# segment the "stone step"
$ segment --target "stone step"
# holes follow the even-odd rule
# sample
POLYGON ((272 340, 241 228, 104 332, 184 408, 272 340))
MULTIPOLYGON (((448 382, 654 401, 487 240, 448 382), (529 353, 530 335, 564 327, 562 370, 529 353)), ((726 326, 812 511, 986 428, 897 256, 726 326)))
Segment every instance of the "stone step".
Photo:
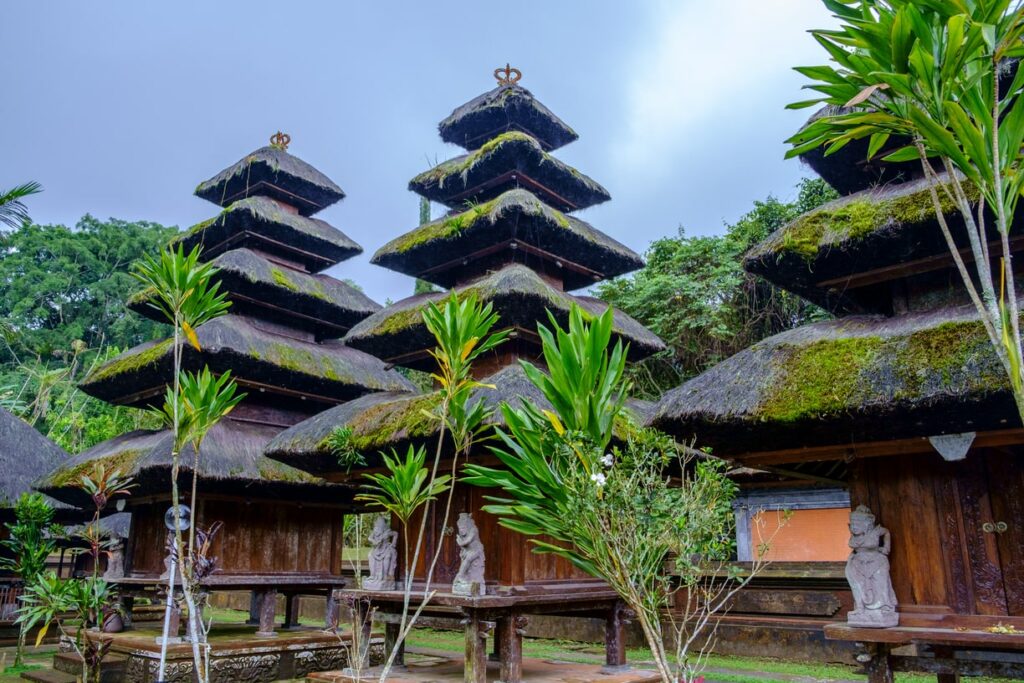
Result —
POLYGON ((21 679, 38 683, 77 683, 77 677, 67 673, 51 670, 24 671, 21 675, 21 679))
MULTIPOLYGON (((127 657, 119 654, 108 654, 103 660, 101 667, 101 683, 119 683, 123 678, 127 657)), ((82 670, 82 659, 76 652, 62 652, 54 655, 53 666, 55 671, 63 672, 70 675, 79 676, 82 670)))

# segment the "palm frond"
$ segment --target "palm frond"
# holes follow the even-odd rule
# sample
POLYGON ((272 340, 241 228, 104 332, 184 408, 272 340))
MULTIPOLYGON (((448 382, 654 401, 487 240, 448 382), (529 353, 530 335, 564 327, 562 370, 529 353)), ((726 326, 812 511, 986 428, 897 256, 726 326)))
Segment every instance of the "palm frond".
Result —
POLYGON ((0 222, 12 229, 18 229, 30 221, 27 208, 21 200, 31 195, 36 194, 42 191, 42 187, 38 182, 31 181, 4 192, 0 193, 0 222))

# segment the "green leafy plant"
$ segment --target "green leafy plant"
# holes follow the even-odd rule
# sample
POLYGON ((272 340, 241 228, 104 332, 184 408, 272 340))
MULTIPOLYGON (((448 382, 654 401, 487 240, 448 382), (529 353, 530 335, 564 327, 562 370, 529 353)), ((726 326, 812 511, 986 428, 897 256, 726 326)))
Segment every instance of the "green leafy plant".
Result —
POLYGON ((365 477, 373 483, 364 485, 365 492, 357 495, 356 500, 368 502, 384 510, 398 519, 404 526, 408 524, 415 511, 441 494, 448 490, 449 475, 442 475, 428 480, 431 471, 425 466, 426 451, 423 447, 415 448, 410 445, 403 459, 393 451, 391 456, 381 453, 387 473, 370 473, 365 477))
MULTIPOLYGON (((6 524, 8 535, 0 544, 9 551, 9 556, 0 558, 0 568, 13 572, 17 575, 23 587, 34 585, 44 573, 47 559, 56 547, 55 539, 65 534, 63 527, 54 523, 54 510, 43 495, 38 493, 23 493, 14 506, 15 522, 6 524)), ((23 666, 24 646, 28 629, 25 624, 20 624, 14 667, 23 666)))
POLYGON ((935 1, 887 0, 822 0, 840 22, 839 28, 811 32, 832 60, 828 65, 796 68, 822 97, 792 104, 792 109, 824 103, 836 107, 790 138, 789 157, 824 146, 826 155, 834 153, 854 140, 868 139, 867 156, 885 161, 920 161, 937 219, 957 269, 1008 378, 1020 415, 1024 421, 1024 374, 1017 298, 1009 233, 1024 186, 1021 149, 1024 142, 1024 74, 1015 61, 1024 55, 1024 5, 1010 0, 935 1), (964 225, 972 263, 970 269, 951 228, 951 217, 943 209, 943 200, 954 207, 964 225), (896 149, 891 144, 900 138, 909 142, 896 149))
POLYGON ((16 229, 30 221, 27 209, 22 200, 27 197, 42 191, 41 184, 34 182, 29 182, 6 191, 0 192, 0 222, 12 229, 16 229))
POLYGON ((629 386, 622 382, 626 351, 620 342, 609 351, 612 309, 588 323, 580 309, 572 310, 568 330, 539 328, 548 373, 522 361, 529 378, 555 408, 551 412, 526 402, 517 407, 502 404, 506 428, 497 430, 501 444, 491 448, 503 468, 470 463, 463 468, 463 482, 502 491, 483 509, 498 516, 500 525, 530 537, 535 552, 556 554, 590 574, 606 581, 635 613, 664 683, 697 680, 707 653, 695 644, 717 628, 717 617, 746 580, 725 570, 731 546, 731 501, 736 489, 724 474, 724 464, 680 446, 662 433, 628 425, 622 407, 629 386), (626 433, 626 437, 613 446, 613 434, 626 433), (665 566, 674 557, 671 572, 665 566))
POLYGON ((331 452, 337 459, 340 466, 348 473, 352 467, 365 465, 366 461, 363 455, 351 444, 352 428, 347 426, 342 426, 334 428, 327 438, 327 445, 331 452))

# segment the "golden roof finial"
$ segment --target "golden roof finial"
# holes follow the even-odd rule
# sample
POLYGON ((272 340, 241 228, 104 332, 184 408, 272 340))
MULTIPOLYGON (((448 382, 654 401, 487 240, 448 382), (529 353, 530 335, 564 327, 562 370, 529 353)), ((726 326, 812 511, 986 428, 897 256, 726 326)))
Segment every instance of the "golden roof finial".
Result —
POLYGON ((522 78, 522 73, 519 69, 510 67, 510 64, 506 63, 504 68, 498 68, 494 70, 494 75, 499 85, 509 85, 517 83, 522 78))
POLYGON ((291 136, 278 130, 275 134, 270 137, 270 146, 279 150, 286 151, 291 140, 291 136))

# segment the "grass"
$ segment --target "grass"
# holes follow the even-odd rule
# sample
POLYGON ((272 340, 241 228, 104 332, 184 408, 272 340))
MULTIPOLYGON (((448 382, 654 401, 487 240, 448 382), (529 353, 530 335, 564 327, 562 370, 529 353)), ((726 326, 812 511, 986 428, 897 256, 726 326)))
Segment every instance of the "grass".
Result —
POLYGON ((20 676, 21 672, 46 668, 50 668, 53 656, 56 651, 56 646, 50 645, 45 645, 38 648, 26 647, 23 666, 17 668, 8 664, 14 661, 15 653, 15 647, 0 648, 0 683, 14 683, 23 681, 20 676))

